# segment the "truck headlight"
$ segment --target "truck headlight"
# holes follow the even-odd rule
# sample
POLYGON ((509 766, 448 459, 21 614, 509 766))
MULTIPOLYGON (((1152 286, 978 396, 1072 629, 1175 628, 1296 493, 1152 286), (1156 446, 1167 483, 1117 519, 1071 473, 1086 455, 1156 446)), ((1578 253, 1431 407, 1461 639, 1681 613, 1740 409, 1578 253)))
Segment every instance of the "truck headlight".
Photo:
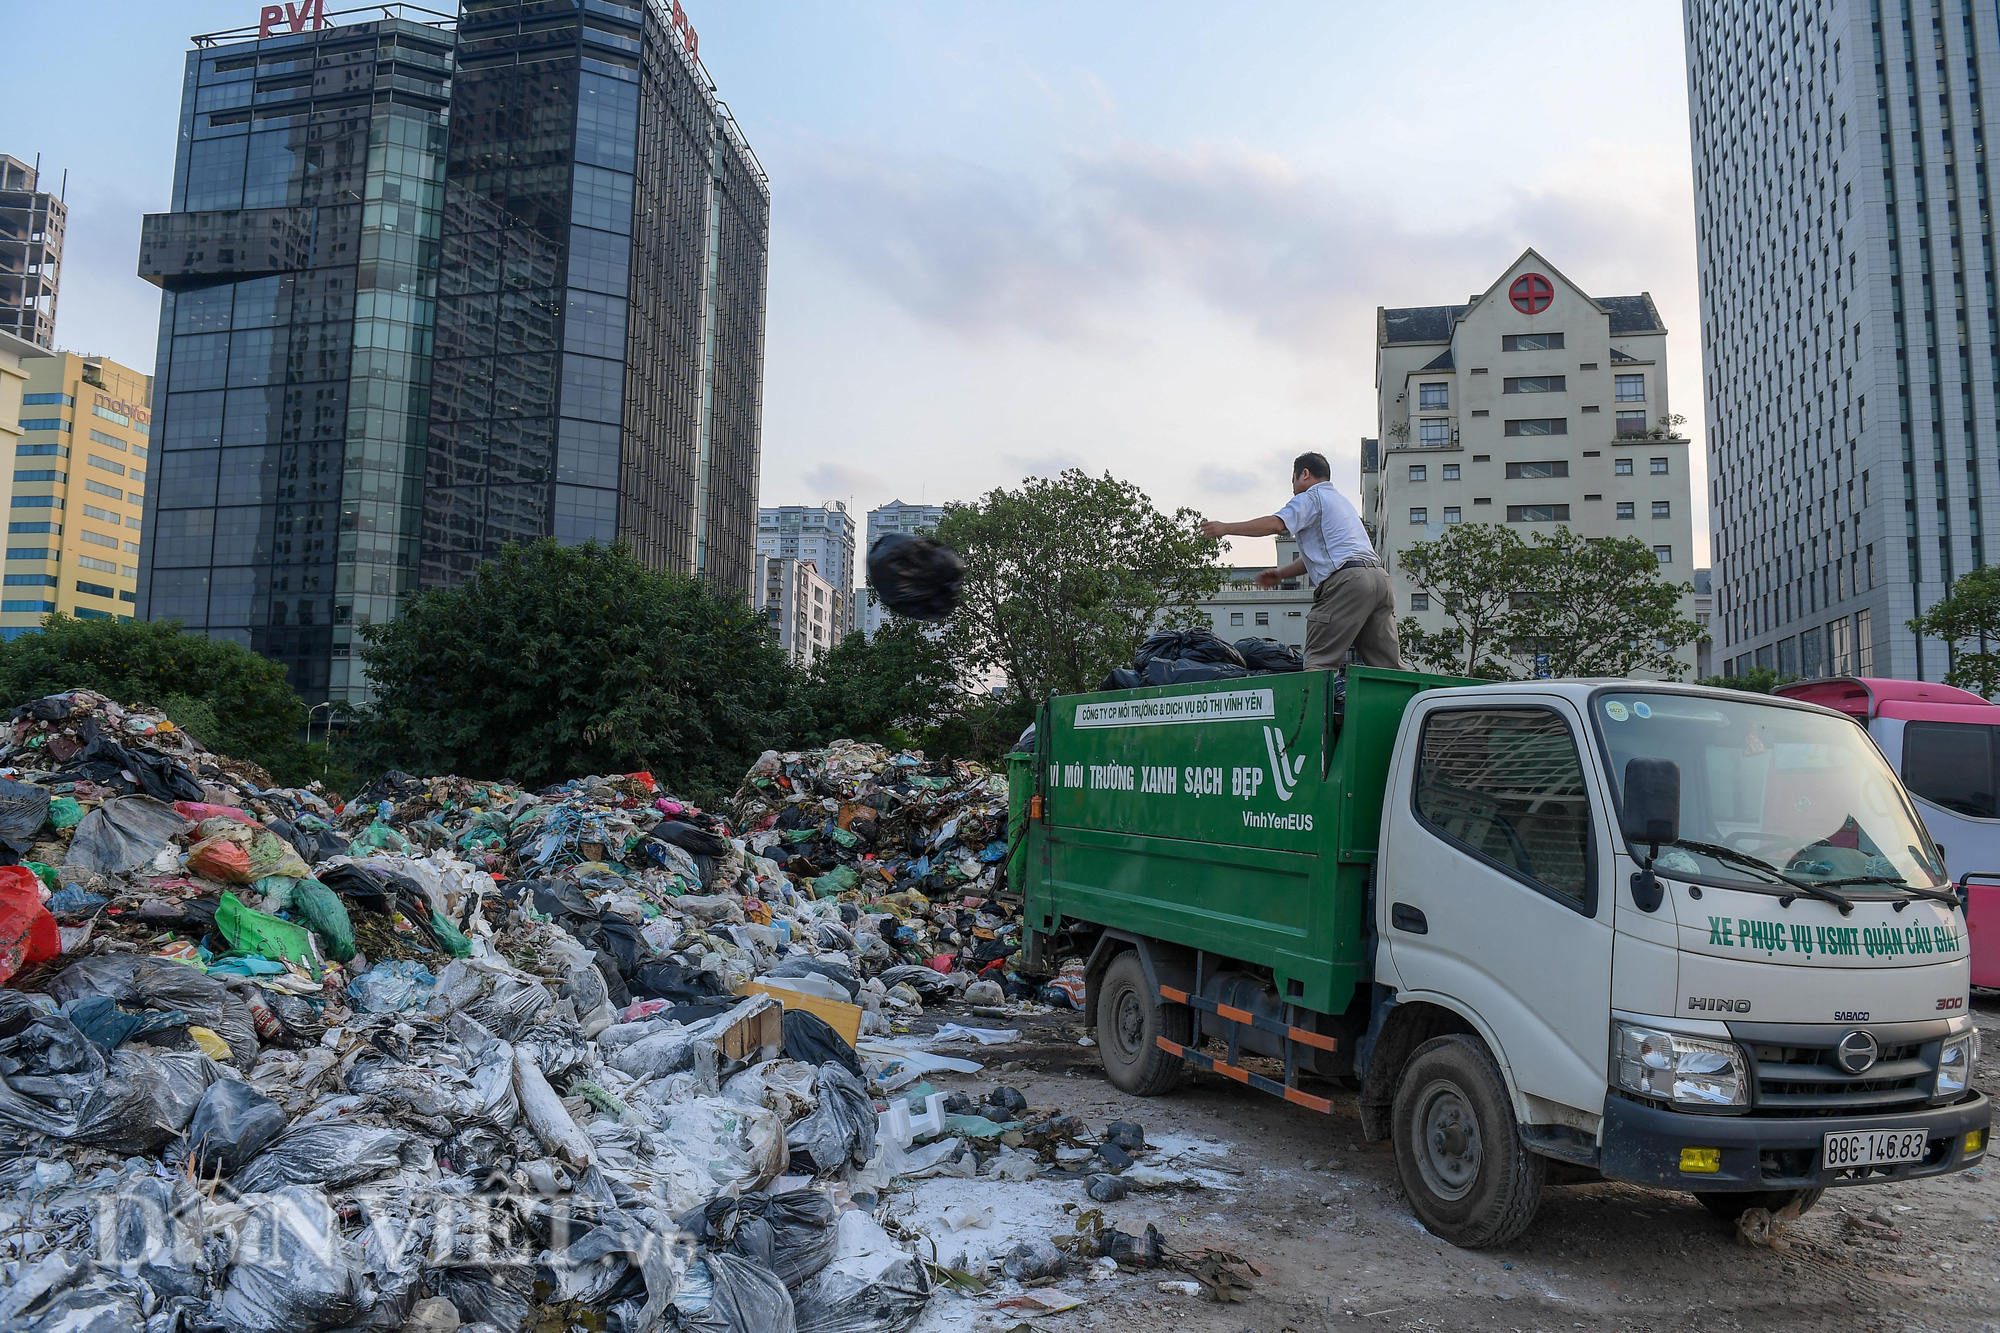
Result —
POLYGON ((1935 1096, 1939 1099, 1952 1098, 1963 1094, 1970 1086, 1979 1051, 1979 1036, 1976 1029, 1969 1029, 1964 1032, 1947 1037, 1942 1046, 1935 1087, 1935 1096))
POLYGON ((1620 1022, 1614 1025, 1614 1083, 1625 1091, 1692 1109, 1723 1111, 1747 1108, 1749 1101, 1749 1078, 1744 1053, 1735 1043, 1693 1037, 1620 1022))

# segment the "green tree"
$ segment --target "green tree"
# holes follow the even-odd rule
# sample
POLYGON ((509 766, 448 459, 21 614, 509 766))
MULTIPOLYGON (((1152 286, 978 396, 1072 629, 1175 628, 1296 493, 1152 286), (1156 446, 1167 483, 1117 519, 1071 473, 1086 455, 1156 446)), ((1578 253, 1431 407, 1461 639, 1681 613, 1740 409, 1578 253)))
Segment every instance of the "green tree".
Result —
POLYGON ((1661 577, 1658 559, 1646 544, 1636 539, 1587 539, 1562 526, 1553 535, 1534 534, 1513 612, 1512 651, 1525 676, 1566 678, 1630 676, 1639 670, 1677 680, 1686 667, 1675 654, 1701 636, 1701 626, 1679 612, 1679 601, 1693 591, 1691 585, 1669 583, 1661 577))
POLYGON ((960 606, 947 627, 944 644, 961 671, 972 680, 1002 678, 1014 697, 1028 705, 1052 692, 1072 693, 1095 689, 1110 668, 1129 665, 1140 641, 1157 626, 1206 626, 1196 603, 1218 590, 1222 576, 1214 543, 1198 534, 1199 515, 1186 508, 1163 515, 1137 487, 1107 475, 1095 478, 1073 468, 1054 478, 1028 478, 1015 490, 996 489, 973 503, 948 507, 934 537, 959 552, 966 566, 960 606))
POLYGON ((1427 595, 1432 606, 1443 610, 1447 623, 1441 630, 1427 630, 1413 617, 1406 617, 1397 628, 1404 658, 1413 665, 1443 673, 1482 678, 1508 678, 1507 645, 1514 626, 1513 596, 1525 583, 1529 549, 1514 530, 1490 523, 1448 525, 1440 538, 1415 542, 1396 556, 1417 591, 1427 595))
POLYGON ((285 668, 236 643, 184 632, 181 621, 78 620, 57 612, 46 617, 40 630, 0 645, 0 702, 10 708, 43 696, 83 687, 127 704, 140 703, 159 708, 212 752, 257 763, 283 783, 297 785, 320 775, 302 739, 308 710, 287 681, 285 668))
POLYGON ((846 737, 901 748, 923 744, 922 737, 961 712, 970 702, 936 628, 895 616, 882 626, 871 641, 859 632, 851 633, 811 664, 802 689, 799 729, 813 744, 846 737))
POLYGON ((1418 665, 1455 674, 1496 678, 1626 676, 1642 671, 1677 679, 1685 668, 1674 653, 1699 637, 1702 627, 1679 612, 1679 602, 1692 589, 1662 580, 1657 559, 1645 544, 1633 539, 1586 539, 1565 528, 1526 541, 1492 523, 1452 527, 1439 539, 1414 544, 1399 556, 1406 573, 1445 611, 1446 627, 1428 631, 1408 617, 1399 628, 1406 657, 1418 665))
POLYGON ((673 791, 711 802, 732 792, 760 749, 785 741, 797 676, 769 635, 768 623, 739 596, 696 579, 648 569, 626 545, 563 547, 546 540, 507 547, 459 587, 422 593, 407 600, 397 620, 364 626, 362 655, 377 701, 362 712, 359 740, 374 763, 419 772, 513 777, 532 788, 584 774, 651 769, 673 791))
POLYGON ((1964 574, 1954 580, 1947 595, 1931 606, 1924 614, 1906 622, 1912 633, 1944 640, 1951 650, 1951 664, 1944 683, 1990 697, 2000 691, 2000 568, 1984 566, 1964 574))
POLYGON ((1697 683, 1702 685, 1762 694, 1772 694, 1780 687, 1799 679, 1797 675, 1782 675, 1773 668, 1758 666, 1736 676, 1714 676, 1703 678, 1697 683))

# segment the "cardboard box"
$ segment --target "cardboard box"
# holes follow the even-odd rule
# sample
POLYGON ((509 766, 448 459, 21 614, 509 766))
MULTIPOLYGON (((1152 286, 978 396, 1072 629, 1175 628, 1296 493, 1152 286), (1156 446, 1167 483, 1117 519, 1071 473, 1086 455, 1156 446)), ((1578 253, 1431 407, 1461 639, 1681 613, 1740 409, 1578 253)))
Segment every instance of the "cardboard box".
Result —
POLYGON ((860 1006, 826 999, 819 996, 753 981, 737 991, 738 995, 761 994, 773 997, 786 1009, 801 1009, 812 1013, 824 1020, 851 1046, 858 1043, 863 1010, 860 1006))

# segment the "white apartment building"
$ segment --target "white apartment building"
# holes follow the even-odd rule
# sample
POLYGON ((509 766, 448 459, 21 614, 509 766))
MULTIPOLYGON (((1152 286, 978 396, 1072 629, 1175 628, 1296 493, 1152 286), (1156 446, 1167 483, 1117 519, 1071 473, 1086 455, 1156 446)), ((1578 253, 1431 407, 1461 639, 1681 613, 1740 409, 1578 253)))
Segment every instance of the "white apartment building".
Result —
POLYGON ((760 607, 770 623, 771 633, 783 652, 797 665, 808 666, 837 642, 838 589, 822 577, 813 561, 761 555, 755 558, 753 588, 761 600, 760 607))
POLYGON ((757 555, 810 562, 837 596, 830 628, 834 642, 860 627, 854 592, 856 581, 856 534, 854 521, 842 501, 831 501, 818 506, 788 506, 759 508, 757 555))
POLYGON ((1267 590, 1257 587, 1255 577, 1268 568, 1281 567, 1298 557, 1297 543, 1289 535, 1277 537, 1276 566, 1229 567, 1224 583, 1215 596, 1197 604, 1208 617, 1215 634, 1231 644, 1243 638, 1268 638, 1303 651, 1305 640, 1305 616, 1312 606, 1313 588, 1304 576, 1281 583, 1277 588, 1267 590))
MULTIPOLYGON (((1650 296, 1591 297, 1530 248, 1487 288, 1462 304, 1378 309, 1378 450, 1364 440, 1362 471, 1364 516, 1396 588, 1398 609, 1432 630, 1445 627, 1445 611, 1414 590, 1395 557, 1412 542, 1438 538, 1452 524, 1485 522, 1515 526, 1524 538, 1566 527, 1585 538, 1638 538, 1652 548, 1668 581, 1690 584, 1695 568, 1707 563, 1694 549, 1688 443, 1675 427, 1669 401, 1664 326, 1650 296)), ((1693 645, 1681 651, 1691 673, 1697 662, 1693 645)), ((1680 607, 1685 616, 1695 611, 1692 593, 1680 607)))
POLYGON ((1716 655, 1725 676, 1760 667, 1811 677, 1841 673, 1939 681, 1951 665, 1945 644, 1916 637, 1906 623, 1929 609, 1961 574, 1988 564, 1984 533, 2000 521, 2000 318, 1987 144, 2000 141, 2000 105, 1985 107, 1982 72, 2000 73, 2000 14, 1992 3, 1954 0, 1684 0, 1715 563, 1716 655))
MULTIPOLYGON (((866 517, 866 549, 871 549, 878 536, 890 533, 919 535, 931 532, 943 518, 944 507, 940 505, 910 504, 897 500, 869 511, 866 517)), ((870 640, 888 617, 888 613, 877 603, 872 588, 865 591, 864 632, 870 640)))

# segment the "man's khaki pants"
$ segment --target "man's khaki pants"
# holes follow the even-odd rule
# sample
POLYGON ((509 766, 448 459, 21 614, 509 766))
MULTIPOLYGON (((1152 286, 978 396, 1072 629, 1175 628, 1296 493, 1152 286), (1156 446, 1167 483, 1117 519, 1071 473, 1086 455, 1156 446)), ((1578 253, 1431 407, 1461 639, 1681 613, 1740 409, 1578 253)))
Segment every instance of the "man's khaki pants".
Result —
POLYGON ((1304 662, 1306 670, 1334 670, 1343 667, 1350 647, 1358 647, 1365 665, 1400 669, 1402 664, 1395 622, 1394 596, 1387 571, 1379 566, 1349 566, 1333 573, 1316 589, 1314 605, 1307 617, 1304 662))

